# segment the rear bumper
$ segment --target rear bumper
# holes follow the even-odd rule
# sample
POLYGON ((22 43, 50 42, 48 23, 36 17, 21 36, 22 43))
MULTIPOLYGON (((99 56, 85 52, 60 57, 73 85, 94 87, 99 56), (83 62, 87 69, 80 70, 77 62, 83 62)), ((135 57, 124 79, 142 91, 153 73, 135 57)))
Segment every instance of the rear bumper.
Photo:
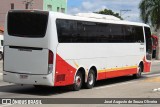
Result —
POLYGON ((23 74, 14 73, 3 71, 3 81, 11 83, 21 84, 25 84, 38 85, 55 86, 54 85, 54 83, 52 77, 53 79, 52 73, 47 75, 34 75, 28 74, 27 73, 28 77, 27 79, 21 79, 20 76, 21 75, 23 74))

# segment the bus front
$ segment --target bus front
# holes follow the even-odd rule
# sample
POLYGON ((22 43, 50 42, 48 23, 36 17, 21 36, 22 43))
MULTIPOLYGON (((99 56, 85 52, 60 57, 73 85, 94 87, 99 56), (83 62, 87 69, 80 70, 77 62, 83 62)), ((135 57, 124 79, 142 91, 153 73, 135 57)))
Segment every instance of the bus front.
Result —
POLYGON ((37 85, 44 85, 53 86, 53 76, 52 72, 54 68, 53 66, 54 58, 54 48, 50 45, 49 40, 52 39, 50 35, 51 30, 49 28, 49 12, 45 11, 29 10, 13 10, 9 11, 6 19, 5 30, 4 53, 3 80, 6 82, 14 83, 19 84, 32 84, 36 86, 37 85))

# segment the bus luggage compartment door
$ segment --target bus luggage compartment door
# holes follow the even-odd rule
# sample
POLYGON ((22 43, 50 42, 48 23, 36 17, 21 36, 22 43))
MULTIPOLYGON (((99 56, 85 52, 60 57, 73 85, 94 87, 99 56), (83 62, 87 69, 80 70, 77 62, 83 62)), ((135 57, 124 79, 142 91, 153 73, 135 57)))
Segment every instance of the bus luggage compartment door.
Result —
POLYGON ((19 73, 30 74, 48 74, 48 49, 38 48, 21 47, 15 46, 5 46, 4 51, 5 51, 4 54, 4 71, 19 73))

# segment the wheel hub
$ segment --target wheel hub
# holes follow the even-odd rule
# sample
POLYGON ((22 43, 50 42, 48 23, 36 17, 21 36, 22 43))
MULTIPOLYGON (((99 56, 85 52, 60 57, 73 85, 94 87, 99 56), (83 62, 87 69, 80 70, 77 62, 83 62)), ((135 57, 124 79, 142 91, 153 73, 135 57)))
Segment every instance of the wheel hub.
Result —
POLYGON ((138 67, 138 73, 137 71, 138 76, 141 76, 141 69, 142 68, 138 67))
POLYGON ((81 82, 81 77, 80 76, 76 76, 76 85, 79 86, 80 86, 81 82))
POLYGON ((94 80, 93 74, 89 74, 88 78, 88 82, 91 86, 92 85, 94 81, 93 78, 94 80))

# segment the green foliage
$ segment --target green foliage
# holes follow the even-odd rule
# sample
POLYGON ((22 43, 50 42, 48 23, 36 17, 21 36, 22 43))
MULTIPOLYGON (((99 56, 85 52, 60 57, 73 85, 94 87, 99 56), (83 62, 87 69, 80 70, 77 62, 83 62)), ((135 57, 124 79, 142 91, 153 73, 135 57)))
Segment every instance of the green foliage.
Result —
POLYGON ((155 26, 155 30, 156 30, 160 28, 160 0, 141 0, 140 4, 139 5, 140 12, 140 16, 144 23, 150 23, 154 28, 155 26))
POLYGON ((120 20, 124 19, 118 14, 120 13, 114 13, 112 10, 106 9, 96 12, 93 13, 95 13, 107 15, 112 15, 116 17, 122 19, 120 20))

